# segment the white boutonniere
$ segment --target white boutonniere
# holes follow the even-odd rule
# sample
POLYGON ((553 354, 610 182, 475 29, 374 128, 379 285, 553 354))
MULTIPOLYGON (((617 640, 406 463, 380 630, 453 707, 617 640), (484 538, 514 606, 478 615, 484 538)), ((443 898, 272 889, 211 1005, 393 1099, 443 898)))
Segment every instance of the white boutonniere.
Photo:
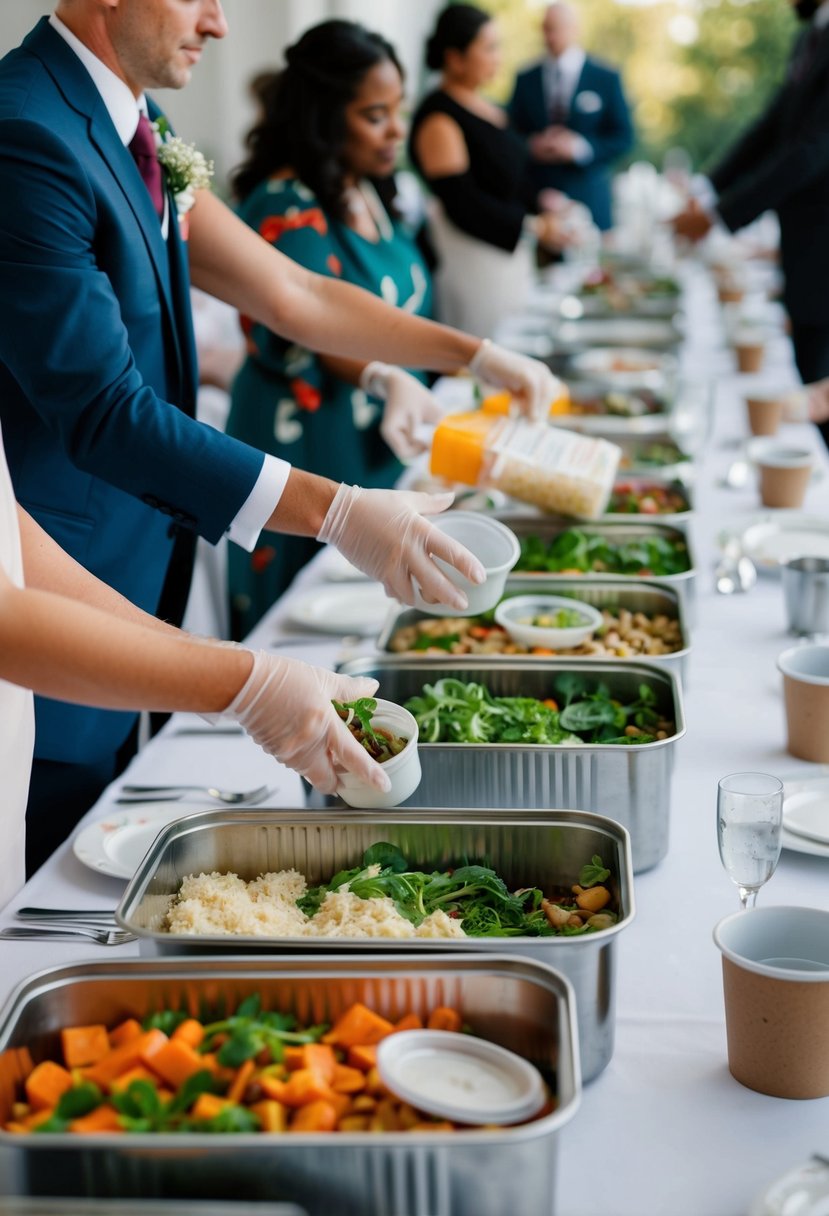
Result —
POLYGON ((180 223, 196 202, 195 191, 209 188, 214 171, 214 161, 208 161, 195 145, 186 143, 179 137, 173 136, 166 120, 161 118, 152 123, 156 138, 158 160, 166 176, 170 188, 173 194, 180 223))

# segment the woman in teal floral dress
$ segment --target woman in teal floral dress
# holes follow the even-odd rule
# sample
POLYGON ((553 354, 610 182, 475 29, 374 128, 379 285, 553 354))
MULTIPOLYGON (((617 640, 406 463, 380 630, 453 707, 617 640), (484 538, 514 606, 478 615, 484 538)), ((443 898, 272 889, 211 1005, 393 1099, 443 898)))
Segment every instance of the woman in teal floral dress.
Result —
MULTIPOLYGON (((317 273, 345 278, 411 313, 430 316, 431 290, 428 271, 418 248, 393 207, 393 171, 404 132, 400 117, 403 89, 402 72, 393 49, 384 39, 349 21, 328 21, 309 30, 286 54, 287 66, 262 93, 263 117, 247 138, 250 156, 233 177, 243 219, 283 253, 317 273)), ((227 432, 319 475, 371 487, 392 487, 402 468, 383 434, 402 452, 407 446, 396 442, 381 400, 364 391, 376 385, 370 365, 313 354, 242 318, 249 354, 234 384, 227 432)), ((251 555, 231 546, 229 569, 231 612, 236 637, 246 634, 319 547, 312 539, 266 535, 251 555)))

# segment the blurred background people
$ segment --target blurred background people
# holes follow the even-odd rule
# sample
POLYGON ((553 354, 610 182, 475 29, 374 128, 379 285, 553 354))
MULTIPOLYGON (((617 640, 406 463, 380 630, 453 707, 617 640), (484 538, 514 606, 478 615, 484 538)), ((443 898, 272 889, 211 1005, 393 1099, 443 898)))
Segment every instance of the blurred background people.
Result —
MULTIPOLYGON (((394 169, 405 132, 402 122, 403 73, 394 49, 384 38, 351 21, 331 20, 311 28, 286 53, 286 67, 282 73, 257 77, 256 94, 262 116, 247 138, 249 156, 232 177, 242 219, 284 254, 309 269, 359 285, 411 314, 431 315, 431 282, 424 259, 395 207, 394 169)), ((329 478, 346 468, 351 479, 363 487, 392 487, 403 469, 387 438, 403 456, 414 454, 411 445, 395 436, 392 397, 384 404, 365 390, 385 387, 365 372, 365 364, 311 353, 244 319, 248 355, 233 387, 228 433, 329 478)), ((233 636, 246 634, 319 547, 312 538, 263 538, 252 554, 230 551, 229 580, 233 636)), ((380 378, 403 374, 385 367, 380 378)))
POLYGON ((580 44, 580 22, 575 9, 565 2, 552 4, 545 11, 542 28, 547 54, 541 62, 518 75, 508 109, 513 128, 527 139, 536 188, 552 188, 587 206, 598 229, 608 230, 612 222, 609 166, 632 148, 634 133, 629 110, 618 71, 585 53, 580 44))
POLYGON ((491 333, 503 315, 524 306, 533 278, 533 239, 555 250, 568 241, 562 219, 539 206, 538 192, 529 176, 529 160, 523 140, 510 128, 505 111, 485 98, 482 91, 498 72, 501 56, 498 26, 489 13, 470 4, 451 4, 441 12, 427 46, 426 65, 441 74, 438 86, 421 101, 413 117, 409 141, 411 160, 439 202, 430 212, 430 230, 438 261, 435 277, 437 308, 441 321, 483 336, 491 333))
MULTIPOLYGON (((829 378, 829 222, 829 22, 829 0, 817 6, 813 0, 793 0, 792 5, 805 27, 795 43, 784 82, 761 117, 724 155, 709 176, 710 190, 690 202, 674 221, 675 232, 694 241, 703 238, 719 218, 731 232, 743 228, 769 209, 776 212, 779 220, 785 305, 789 315, 796 363, 804 383, 829 378)), ((829 423, 818 426, 829 447, 829 423)))

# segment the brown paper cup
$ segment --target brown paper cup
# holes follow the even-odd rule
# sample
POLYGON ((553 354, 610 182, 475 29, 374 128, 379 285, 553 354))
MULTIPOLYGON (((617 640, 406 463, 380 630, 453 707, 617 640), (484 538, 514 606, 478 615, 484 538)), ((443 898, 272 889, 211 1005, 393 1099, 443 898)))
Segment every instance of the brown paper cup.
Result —
POLYGON ((817 763, 829 763, 829 646, 816 644, 793 647, 779 655, 777 665, 783 676, 787 734, 787 749, 793 756, 817 763))
POLYGON ((734 348, 737 360, 738 368, 741 373, 755 373, 761 370, 764 359, 764 345, 760 343, 738 343, 734 348))
POLYGON ((782 420, 784 407, 782 398, 746 398, 746 403, 749 428, 753 436, 772 436, 776 434, 782 420))
POLYGON ((713 936, 723 955, 722 963, 729 1071, 740 1083, 763 1094, 790 1099, 808 1099, 829 1096, 829 911, 799 907, 767 907, 739 913, 718 923, 713 936))
POLYGON ((802 506, 811 475, 812 466, 810 457, 808 462, 800 465, 771 463, 764 460, 758 461, 761 501, 764 506, 775 508, 798 508, 802 506))

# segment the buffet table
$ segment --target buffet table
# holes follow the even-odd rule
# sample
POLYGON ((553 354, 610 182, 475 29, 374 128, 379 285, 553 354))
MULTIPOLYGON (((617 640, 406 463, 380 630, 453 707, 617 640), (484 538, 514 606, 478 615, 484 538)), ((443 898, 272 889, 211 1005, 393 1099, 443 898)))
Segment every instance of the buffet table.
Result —
MULTIPOLYGON (((714 427, 696 471, 693 538, 698 559, 698 623, 693 635, 685 707, 689 731, 678 747, 673 783, 670 851, 663 863, 635 878, 636 920, 618 941, 616 1052, 607 1070, 584 1090, 581 1108, 562 1133, 556 1212, 561 1216, 578 1216, 587 1210, 619 1216, 744 1216, 753 1195, 784 1171, 829 1148, 829 1100, 794 1102, 765 1097, 740 1086, 727 1071, 720 959, 711 937, 716 921, 739 908, 737 891, 719 864, 715 820, 717 780, 731 771, 760 770, 788 777, 822 772, 786 754, 784 713, 775 657, 788 645, 780 579, 762 576, 749 595, 717 596, 712 577, 720 531, 759 510, 753 479, 742 490, 724 489, 720 482, 746 432, 742 396, 747 387, 795 381, 787 339, 779 337, 762 376, 738 377, 720 337, 719 313, 708 277, 691 272, 689 286, 689 333, 683 357, 688 372, 717 380, 714 427)), ((180 714, 136 758, 123 778, 106 793, 84 822, 116 815, 114 800, 122 783, 197 782, 235 790, 267 783, 274 792, 262 805, 302 806, 301 782, 239 734, 182 733, 204 725, 180 714)), ((92 872, 77 860, 67 842, 2 914, 2 924, 13 924, 14 907, 25 905, 98 908, 116 905, 124 883, 92 872)), ((347 650, 358 654, 368 646, 321 633, 318 639, 299 633, 289 622, 291 600, 324 578, 327 555, 321 555, 249 639, 256 646, 285 645, 285 654, 331 665, 347 650)), ((798 904, 829 908, 828 859, 784 849, 777 872, 759 894, 759 903, 798 904)), ((69 943, 3 942, 0 996, 34 970, 82 959, 137 955, 137 944, 106 950, 69 943)), ((809 489, 805 506, 812 513, 829 513, 829 464, 816 431, 805 425, 786 431, 819 450, 819 475, 809 489)), ((514 1209, 519 1216, 536 1216, 522 1201, 517 1178, 514 1209)), ((180 801, 182 815, 205 804, 194 794, 180 801)), ((8 1157, 0 1165, 6 1188, 16 1185, 8 1157)))

